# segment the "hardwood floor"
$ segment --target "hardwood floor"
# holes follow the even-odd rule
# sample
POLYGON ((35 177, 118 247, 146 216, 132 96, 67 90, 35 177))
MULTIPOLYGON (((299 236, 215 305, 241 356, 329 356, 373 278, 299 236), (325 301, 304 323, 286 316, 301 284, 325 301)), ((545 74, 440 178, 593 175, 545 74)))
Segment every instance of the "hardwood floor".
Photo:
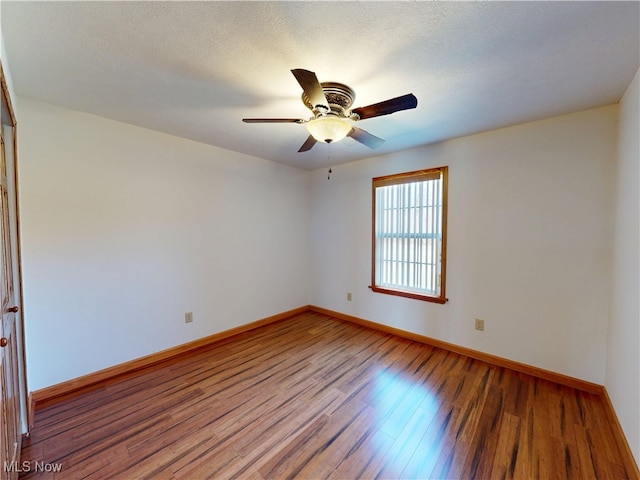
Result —
POLYGON ((449 352, 310 312, 230 338, 197 351, 91 389, 37 411, 34 430, 22 448, 23 471, 19 478, 37 479, 285 479, 445 478, 452 479, 550 479, 554 478, 597 479, 633 478, 634 472, 626 472, 600 397, 491 365, 449 352))

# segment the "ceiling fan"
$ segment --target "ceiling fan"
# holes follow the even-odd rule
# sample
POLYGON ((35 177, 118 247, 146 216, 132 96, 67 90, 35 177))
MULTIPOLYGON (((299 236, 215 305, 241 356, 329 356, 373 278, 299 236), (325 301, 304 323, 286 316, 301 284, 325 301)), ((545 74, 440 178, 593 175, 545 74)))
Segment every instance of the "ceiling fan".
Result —
POLYGON ((310 150, 318 141, 328 143, 337 142, 348 136, 372 149, 379 147, 383 144, 384 140, 357 127, 352 126, 351 122, 389 114, 399 111, 416 108, 418 99, 412 94, 408 94, 364 107, 351 109, 356 94, 349 86, 334 82, 319 82, 315 73, 304 69, 295 69, 291 71, 303 90, 302 100, 306 107, 310 109, 313 115, 310 119, 276 118, 244 118, 242 122, 251 123, 290 123, 305 124, 310 135, 297 152, 304 152, 310 150))

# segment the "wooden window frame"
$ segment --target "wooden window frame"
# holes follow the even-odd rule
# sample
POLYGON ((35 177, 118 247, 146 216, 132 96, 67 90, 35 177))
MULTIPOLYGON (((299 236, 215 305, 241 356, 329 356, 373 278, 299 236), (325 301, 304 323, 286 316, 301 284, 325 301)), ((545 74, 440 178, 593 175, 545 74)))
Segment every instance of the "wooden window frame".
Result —
POLYGON ((371 283, 370 288, 374 292, 399 296, 441 304, 446 303, 446 270, 447 248, 448 178, 448 166, 432 168, 372 178, 372 250, 371 283), (384 186, 416 182, 418 181, 435 179, 437 174, 442 182, 441 231, 440 283, 440 290, 438 296, 392 287, 376 285, 376 188, 384 186))

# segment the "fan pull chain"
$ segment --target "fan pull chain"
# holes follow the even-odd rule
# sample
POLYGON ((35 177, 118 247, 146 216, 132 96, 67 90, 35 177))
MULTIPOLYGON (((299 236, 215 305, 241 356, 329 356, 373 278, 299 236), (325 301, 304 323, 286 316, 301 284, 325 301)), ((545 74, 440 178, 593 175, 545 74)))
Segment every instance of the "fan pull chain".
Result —
MULTIPOLYGON (((327 160, 327 164, 330 165, 331 151, 331 145, 329 142, 327 150, 328 154, 327 160)), ((329 168, 327 178, 329 181, 332 173, 332 170, 330 166, 329 168)))

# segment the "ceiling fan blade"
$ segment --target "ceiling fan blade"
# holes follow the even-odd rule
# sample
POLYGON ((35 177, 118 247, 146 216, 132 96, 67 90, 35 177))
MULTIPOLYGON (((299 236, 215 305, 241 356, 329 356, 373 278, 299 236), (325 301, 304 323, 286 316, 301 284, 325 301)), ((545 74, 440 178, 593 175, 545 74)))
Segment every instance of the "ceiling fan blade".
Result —
POLYGON ((412 94, 408 94, 403 96, 398 97, 364 107, 360 107, 352 110, 352 113, 356 113, 360 118, 360 120, 368 118, 386 115, 399 111, 416 108, 417 104, 417 98, 412 94))
POLYGON ((246 123, 296 123, 300 124, 308 121, 303 119, 281 118, 245 118, 241 120, 246 123))
POLYGON ((370 148, 373 149, 380 147, 385 141, 385 140, 375 136, 364 130, 356 127, 353 127, 348 136, 370 148))
POLYGON ((314 146, 317 141, 312 135, 309 135, 309 136, 303 144, 298 151, 299 153, 301 152, 305 152, 309 150, 314 146))
POLYGON ((329 106, 320 83, 315 73, 304 69, 293 69, 291 71, 302 88, 314 108, 319 105, 324 106, 328 111, 329 106))

